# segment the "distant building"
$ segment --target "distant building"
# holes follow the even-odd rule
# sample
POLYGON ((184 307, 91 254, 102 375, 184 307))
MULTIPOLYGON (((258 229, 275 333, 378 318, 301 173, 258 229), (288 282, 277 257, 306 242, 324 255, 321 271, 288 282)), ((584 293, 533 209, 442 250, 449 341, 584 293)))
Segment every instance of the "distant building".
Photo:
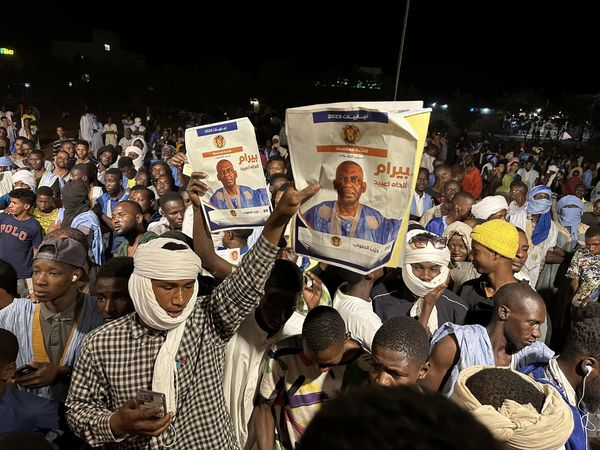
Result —
POLYGON ((79 42, 53 41, 51 44, 51 53, 53 58, 60 59, 70 62, 76 62, 80 61, 92 66, 99 66, 109 64, 111 68, 134 69, 143 71, 146 70, 146 60, 145 56, 125 51, 121 47, 119 36, 111 31, 99 30, 93 30, 92 35, 92 42, 79 42))

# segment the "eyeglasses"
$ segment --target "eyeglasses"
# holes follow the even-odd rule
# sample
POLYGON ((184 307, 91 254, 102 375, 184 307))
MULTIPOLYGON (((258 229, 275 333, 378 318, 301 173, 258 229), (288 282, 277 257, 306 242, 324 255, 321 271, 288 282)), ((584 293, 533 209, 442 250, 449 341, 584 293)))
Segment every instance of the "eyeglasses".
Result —
POLYGON ((428 243, 432 244, 434 248, 439 249, 446 248, 447 244, 447 240, 446 238, 427 233, 424 233, 413 236, 408 242, 408 246, 409 245, 414 248, 426 248, 428 243))

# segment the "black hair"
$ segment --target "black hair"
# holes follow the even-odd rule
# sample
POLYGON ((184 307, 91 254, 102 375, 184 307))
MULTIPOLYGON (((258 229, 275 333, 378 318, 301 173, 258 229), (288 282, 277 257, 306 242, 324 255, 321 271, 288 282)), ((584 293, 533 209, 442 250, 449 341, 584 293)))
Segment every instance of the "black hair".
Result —
POLYGON ((81 145, 85 147, 85 148, 89 150, 89 143, 87 141, 83 140, 77 140, 75 145, 81 145))
POLYGON ((23 138, 22 141, 22 146, 25 145, 29 146, 33 148, 35 145, 35 143, 31 140, 27 138, 23 138))
POLYGON ((545 399, 544 393, 539 390, 531 383, 524 379, 517 373, 505 368, 486 368, 470 376, 466 381, 466 386, 482 405, 490 405, 497 409, 501 407, 505 400, 512 400, 522 405, 530 403, 538 412, 541 412, 545 399))
POLYGON ((0 288, 5 290, 6 292, 14 297, 19 297, 18 293, 17 284, 17 274, 15 269, 11 264, 4 260, 0 259, 0 288))
POLYGON ((526 195, 529 189, 527 184, 519 180, 516 181, 513 181, 510 185, 510 187, 511 189, 516 188, 524 188, 525 192, 526 195))
POLYGON ((577 306, 572 308, 571 317, 572 321, 570 330, 564 348, 560 354, 561 358, 569 360, 582 356, 592 356, 600 359, 600 303, 594 302, 590 302, 585 307, 577 306))
POLYGON ((286 160, 283 157, 279 156, 273 156, 267 161, 266 165, 268 166, 272 161, 276 161, 283 162, 285 167, 286 160))
POLYGON ((123 156, 119 159, 118 164, 118 169, 122 169, 129 166, 134 166, 133 161, 130 157, 126 156, 123 156))
POLYGON ((33 155, 34 154, 38 156, 43 160, 45 160, 45 156, 43 151, 37 149, 33 149, 29 154, 29 155, 33 155))
POLYGON ((265 292, 269 289, 278 289, 295 292, 299 293, 302 289, 303 286, 302 273, 297 265, 289 260, 277 259, 274 264, 269 276, 266 281, 265 286, 265 292))
POLYGON ((585 235, 585 240, 590 239, 595 237, 600 236, 600 225, 592 225, 586 230, 585 235))
POLYGON ((489 430, 472 415, 450 400, 437 393, 423 392, 417 388, 404 386, 388 387, 372 385, 350 391, 326 402, 310 423, 297 446, 297 450, 443 450, 499 450, 504 448, 492 435, 489 430))
POLYGON ((17 188, 9 192, 9 197, 16 199, 20 201, 33 207, 36 201, 36 196, 33 191, 29 189, 17 188))
POLYGON ((316 353, 324 350, 334 345, 342 346, 345 340, 346 328, 344 321, 337 310, 328 306, 319 306, 309 311, 304 322, 302 330, 302 335, 309 350, 316 353))
POLYGON ((174 201, 179 201, 183 202, 184 201, 182 197, 178 192, 172 191, 167 191, 161 198, 160 196, 159 203, 160 207, 164 209, 166 204, 169 202, 174 201))
POLYGON ((148 197, 152 200, 156 198, 155 195, 154 191, 144 186, 140 185, 134 185, 130 190, 130 194, 136 191, 142 191, 147 193, 148 197))
POLYGON ((429 178, 430 172, 427 168, 423 167, 420 167, 419 170, 419 175, 421 172, 425 172, 429 178))
POLYGON ((429 338, 424 328, 413 318, 402 316, 398 316, 389 319, 383 323, 374 336, 372 346, 373 352, 378 348, 382 348, 403 354, 408 360, 420 366, 425 363, 429 354, 429 338))
POLYGON ((116 176, 118 180, 122 180, 122 174, 120 170, 116 168, 110 168, 106 170, 104 177, 111 175, 116 176))
POLYGON ((96 276, 96 280, 103 278, 124 278, 129 279, 133 272, 134 268, 134 262, 133 257, 121 256, 119 257, 113 257, 103 264, 100 267, 96 276))
POLYGON ((458 191, 454 196, 452 201, 453 203, 458 200, 470 200, 474 201, 475 200, 473 196, 469 193, 465 191, 458 191))
POLYGON ((52 197, 55 195, 54 194, 51 188, 47 186, 41 186, 37 188, 36 195, 39 196, 45 196, 52 197))
POLYGON ((97 151, 97 157, 99 158, 101 154, 108 152, 109 153, 114 157, 115 153, 114 147, 111 145, 107 145, 102 147, 97 151))
POLYGON ((5 364, 15 362, 18 354, 19 349, 19 345, 18 341, 16 337, 13 333, 6 329, 0 328, 0 363, 5 364))

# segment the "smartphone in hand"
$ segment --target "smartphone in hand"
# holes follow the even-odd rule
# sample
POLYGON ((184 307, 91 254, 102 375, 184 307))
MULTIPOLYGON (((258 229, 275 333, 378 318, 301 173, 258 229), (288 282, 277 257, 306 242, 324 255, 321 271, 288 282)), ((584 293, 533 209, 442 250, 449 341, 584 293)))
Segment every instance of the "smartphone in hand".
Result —
POLYGON ((152 408, 157 407, 162 407, 162 411, 155 417, 164 417, 166 413, 166 397, 164 393, 155 392, 150 390, 140 389, 137 393, 137 400, 139 404, 139 409, 142 411, 152 408))
POLYGON ((15 379, 31 374, 37 371, 38 369, 34 367, 28 365, 24 365, 16 369, 15 373, 13 374, 12 378, 15 379))

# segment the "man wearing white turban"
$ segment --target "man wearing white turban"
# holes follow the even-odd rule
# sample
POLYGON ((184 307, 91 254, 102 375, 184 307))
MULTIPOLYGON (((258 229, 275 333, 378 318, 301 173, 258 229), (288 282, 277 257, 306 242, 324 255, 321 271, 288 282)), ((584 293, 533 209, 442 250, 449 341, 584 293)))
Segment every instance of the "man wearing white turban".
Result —
POLYGON ((482 199, 471 207, 471 212, 474 217, 485 221, 497 219, 505 219, 507 214, 508 206, 507 202, 504 196, 498 195, 493 196, 489 196, 482 199))
POLYGON ((402 269, 393 271, 381 280, 371 291, 374 312, 384 321, 394 316, 409 316, 417 318, 422 325, 432 334, 445 322, 463 324, 467 313, 468 308, 457 295, 447 289, 450 271, 450 252, 447 247, 445 239, 422 230, 412 230, 407 233, 402 269))
MULTIPOLYGON (((129 290, 136 312, 107 324, 85 342, 72 378, 71 390, 67 402, 67 419, 72 430, 92 446, 121 442, 120 448, 162 448, 169 447, 181 449, 206 448, 233 449, 238 447, 230 417, 225 407, 222 380, 225 347, 242 321, 256 306, 263 295, 264 285, 279 251, 278 245, 288 221, 297 211, 301 203, 318 191, 319 185, 311 185, 299 193, 292 189, 286 192, 265 224, 261 238, 244 257, 237 269, 218 286, 210 296, 196 297, 198 290, 197 277, 201 270, 201 262, 192 249, 180 241, 161 237, 138 247, 134 259, 134 272, 129 281, 129 290), (141 410, 135 396, 140 389, 150 389, 166 395, 166 409, 159 407, 141 410)), ((201 226, 198 191, 190 188, 190 195, 195 206, 195 226, 201 226)), ((203 194, 209 188, 199 180, 206 174, 194 173, 189 186, 202 187, 203 194)))

